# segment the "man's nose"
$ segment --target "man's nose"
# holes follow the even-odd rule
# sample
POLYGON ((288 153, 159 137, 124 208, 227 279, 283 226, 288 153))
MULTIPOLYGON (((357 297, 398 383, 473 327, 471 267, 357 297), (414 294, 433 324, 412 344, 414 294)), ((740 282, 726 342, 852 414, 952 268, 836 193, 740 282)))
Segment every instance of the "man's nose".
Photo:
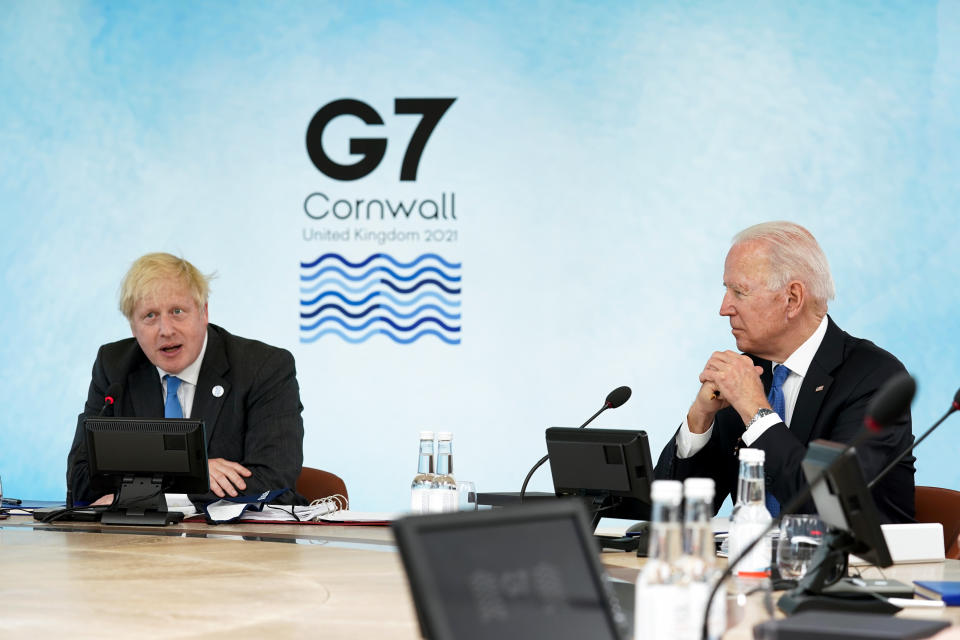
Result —
POLYGON ((728 292, 726 292, 723 297, 720 308, 719 313, 722 316, 729 316, 734 315, 735 311, 734 307, 730 298, 731 294, 728 292))
POLYGON ((172 329, 172 324, 169 319, 165 315, 161 314, 159 320, 159 331, 161 335, 169 335, 172 329))

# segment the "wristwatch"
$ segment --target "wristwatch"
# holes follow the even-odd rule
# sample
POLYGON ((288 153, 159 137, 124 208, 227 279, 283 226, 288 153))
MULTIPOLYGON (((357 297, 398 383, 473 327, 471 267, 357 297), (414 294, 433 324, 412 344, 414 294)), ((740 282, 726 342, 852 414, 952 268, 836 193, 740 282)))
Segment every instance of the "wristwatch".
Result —
POLYGON ((772 409, 764 408, 759 408, 747 425, 747 429, 764 417, 775 414, 775 413, 772 409))

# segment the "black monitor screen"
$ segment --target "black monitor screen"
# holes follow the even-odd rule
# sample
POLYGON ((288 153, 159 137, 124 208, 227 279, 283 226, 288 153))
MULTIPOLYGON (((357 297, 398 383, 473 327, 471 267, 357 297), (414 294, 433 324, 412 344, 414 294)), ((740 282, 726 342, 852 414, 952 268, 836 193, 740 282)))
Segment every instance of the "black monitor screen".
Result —
POLYGON ((892 560, 880 524, 879 513, 865 480, 854 448, 843 452, 846 445, 824 440, 815 440, 809 445, 807 454, 802 464, 808 483, 826 471, 824 482, 813 485, 812 494, 820 519, 830 526, 847 533, 852 539, 852 547, 847 550, 880 567, 891 566, 892 560), (836 464, 827 473, 827 468, 836 460, 836 464))
POLYGON ((622 637, 622 616, 602 576, 596 548, 578 503, 560 501, 485 511, 404 518, 393 525, 415 601, 423 635, 431 639, 454 638, 458 640, 501 640, 505 638, 610 639, 622 637))
POLYGON ((638 520, 648 519, 650 511, 650 487, 653 480, 653 468, 647 435, 644 431, 612 429, 580 429, 555 427, 546 430, 546 439, 555 491, 558 496, 582 496, 604 502, 598 515, 605 517, 638 520))
POLYGON ((106 493, 118 490, 126 476, 161 478, 163 492, 205 494, 209 489, 209 483, 203 421, 198 420, 178 419, 145 419, 103 417, 85 419, 84 426, 92 487, 106 493))

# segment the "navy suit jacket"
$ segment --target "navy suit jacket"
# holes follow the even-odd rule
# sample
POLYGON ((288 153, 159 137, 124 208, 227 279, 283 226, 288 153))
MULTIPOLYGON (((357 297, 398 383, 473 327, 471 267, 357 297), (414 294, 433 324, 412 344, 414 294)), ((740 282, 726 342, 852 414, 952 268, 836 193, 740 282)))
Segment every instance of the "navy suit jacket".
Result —
MULTIPOLYGON (((223 458, 240 463, 251 471, 244 494, 255 494, 269 489, 294 488, 302 466, 303 421, 294 358, 288 351, 257 341, 238 337, 213 324, 209 324, 207 345, 200 370, 190 418, 204 420, 208 458, 223 458), (222 386, 223 394, 214 396, 213 388, 222 386)), ((156 367, 149 361, 133 337, 101 346, 93 367, 87 401, 68 457, 67 484, 74 500, 88 502, 99 498, 96 487, 90 486, 86 448, 82 431, 82 417, 97 415, 103 405, 105 391, 112 383, 119 383, 123 390, 113 407, 115 416, 147 418, 164 417, 164 403, 161 380, 156 367)), ((302 497, 288 492, 277 501, 305 503, 302 497)), ((212 492, 204 496, 190 496, 196 502, 206 502, 218 499, 212 492)))
MULTIPOLYGON (((751 446, 765 451, 766 490, 784 505, 807 486, 801 466, 809 441, 819 438, 848 444, 861 432, 867 404, 878 389, 894 375, 905 370, 899 360, 869 341, 849 336, 828 317, 828 328, 801 386, 789 429, 783 422, 770 427, 751 446)), ((711 439, 699 452, 687 459, 676 458, 676 437, 671 438, 658 460, 655 474, 657 478, 682 479, 689 477, 712 477, 716 483, 715 511, 719 509, 727 495, 736 496, 739 463, 734 451, 746 427, 739 415, 731 406, 716 413, 711 439)), ((908 454, 872 491, 883 523, 914 522, 914 457, 908 454)), ((857 455, 867 481, 871 480, 914 441, 909 410, 900 421, 857 446, 857 455)), ((754 362, 765 370, 761 376, 766 391, 772 380, 771 362, 754 357, 754 362)), ((813 502, 800 511, 815 513, 813 502)))

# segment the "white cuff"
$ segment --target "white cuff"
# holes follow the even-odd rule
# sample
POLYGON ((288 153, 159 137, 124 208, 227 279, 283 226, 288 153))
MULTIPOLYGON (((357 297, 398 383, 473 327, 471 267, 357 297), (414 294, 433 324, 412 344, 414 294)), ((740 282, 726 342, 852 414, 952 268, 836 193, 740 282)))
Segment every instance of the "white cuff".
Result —
POLYGON ((748 446, 752 446, 755 441, 770 427, 784 421, 776 412, 763 417, 752 425, 743 433, 742 438, 743 442, 748 446))
POLYGON ((695 434, 690 431, 686 417, 685 416, 676 436, 677 453, 677 457, 683 459, 691 457, 700 451, 708 442, 712 434, 713 424, 711 424, 710 428, 702 434, 695 434))

